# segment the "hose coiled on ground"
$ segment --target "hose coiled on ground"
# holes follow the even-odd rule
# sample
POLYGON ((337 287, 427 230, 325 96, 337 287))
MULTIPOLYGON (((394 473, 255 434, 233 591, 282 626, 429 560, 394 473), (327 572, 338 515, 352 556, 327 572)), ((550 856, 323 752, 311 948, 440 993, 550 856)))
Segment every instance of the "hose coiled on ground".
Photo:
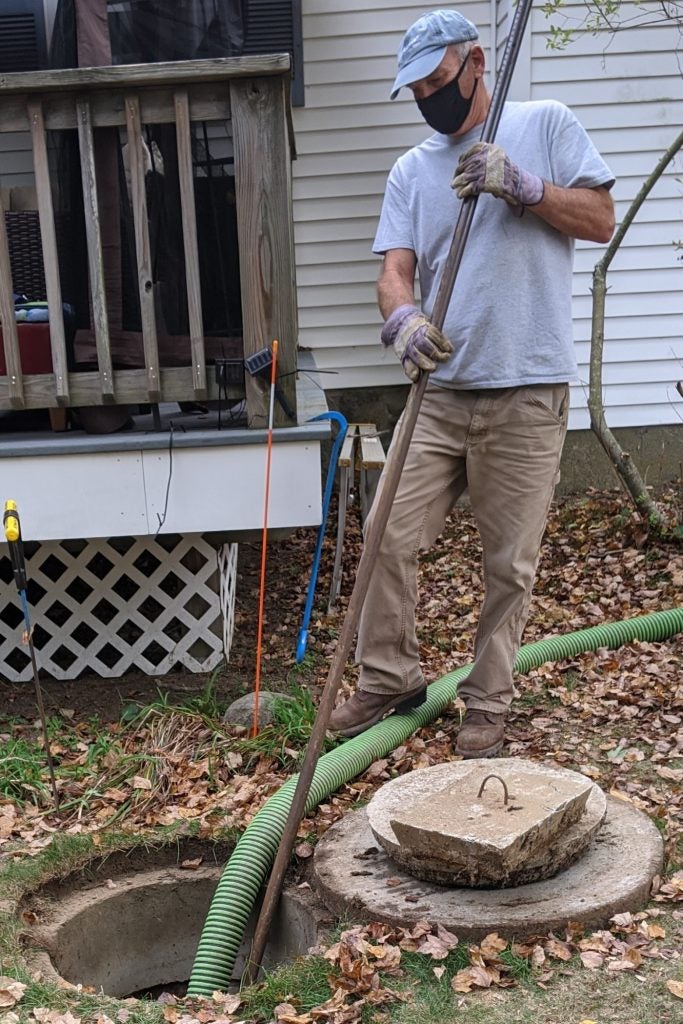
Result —
MULTIPOLYGON (((247 924, 275 856, 285 825, 297 778, 295 774, 263 806, 242 835, 219 881, 202 933, 188 989, 188 995, 210 995, 217 990, 226 992, 247 924)), ((456 696, 458 686, 472 667, 467 664, 428 686, 426 702, 409 714, 390 717, 321 757, 316 768, 306 807, 307 814, 343 784, 362 773, 376 760, 385 756, 402 743, 415 731, 438 717, 456 696)), ((613 649, 633 641, 657 642, 683 632, 683 611, 682 607, 585 629, 566 635, 544 639, 521 648, 515 663, 515 670, 524 673, 549 661, 562 660, 603 647, 613 649)))

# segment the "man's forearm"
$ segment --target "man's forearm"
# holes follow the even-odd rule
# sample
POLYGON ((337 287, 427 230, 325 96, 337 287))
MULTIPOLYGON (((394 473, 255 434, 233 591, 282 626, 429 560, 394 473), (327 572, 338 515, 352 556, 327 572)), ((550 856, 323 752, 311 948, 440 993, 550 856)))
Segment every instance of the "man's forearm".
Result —
POLYGON ((614 211, 611 197, 606 189, 574 188, 564 188, 545 182, 544 196, 541 202, 527 208, 556 229, 571 237, 605 244, 609 241, 614 230, 614 211))
POLYGON ((386 321, 394 310, 405 304, 415 304, 414 287, 405 280, 399 273, 385 270, 381 274, 378 281, 378 304, 383 317, 386 321))

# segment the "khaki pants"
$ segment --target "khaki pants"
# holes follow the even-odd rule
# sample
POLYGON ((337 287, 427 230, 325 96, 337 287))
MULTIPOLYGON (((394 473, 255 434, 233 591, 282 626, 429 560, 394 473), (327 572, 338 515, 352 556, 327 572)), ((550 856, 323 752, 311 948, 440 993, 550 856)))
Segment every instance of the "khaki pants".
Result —
MULTIPOLYGON (((415 626, 418 552, 432 545, 442 531, 447 515, 467 487, 482 543, 485 596, 476 636, 473 669, 458 691, 469 707, 498 713, 506 711, 513 698, 512 668, 527 617, 543 532, 558 473, 568 414, 568 386, 564 384, 474 391, 455 391, 428 385, 369 588, 359 628, 357 659, 361 664, 360 688, 375 693, 397 693, 418 687, 422 680, 415 626)), ((371 512, 366 529, 373 528, 371 512)))

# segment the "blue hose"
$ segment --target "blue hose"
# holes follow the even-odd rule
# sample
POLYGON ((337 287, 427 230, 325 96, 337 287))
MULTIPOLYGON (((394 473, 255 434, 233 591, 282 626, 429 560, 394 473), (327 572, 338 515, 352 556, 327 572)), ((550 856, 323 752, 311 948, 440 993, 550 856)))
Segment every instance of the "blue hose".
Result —
POLYGON ((318 532, 306 602, 301 627, 299 632, 296 650, 296 664, 301 663, 304 657, 307 645, 309 625, 317 580, 322 549, 335 475, 340 451, 347 433, 348 423, 344 416, 338 412, 327 412, 312 418, 316 420, 326 419, 337 423, 339 428, 331 452, 322 506, 322 519, 318 532))

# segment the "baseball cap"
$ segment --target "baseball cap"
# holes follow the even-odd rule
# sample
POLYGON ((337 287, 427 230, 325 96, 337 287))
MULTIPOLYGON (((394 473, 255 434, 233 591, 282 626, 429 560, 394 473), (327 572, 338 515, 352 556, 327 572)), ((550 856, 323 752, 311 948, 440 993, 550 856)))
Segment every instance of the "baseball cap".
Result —
POLYGON ((389 97, 394 100, 402 87, 428 76, 437 68, 444 56, 449 45, 478 39, 478 31, 474 24, 457 11, 453 10, 439 9, 421 16, 405 33, 398 54, 398 72, 389 97))

